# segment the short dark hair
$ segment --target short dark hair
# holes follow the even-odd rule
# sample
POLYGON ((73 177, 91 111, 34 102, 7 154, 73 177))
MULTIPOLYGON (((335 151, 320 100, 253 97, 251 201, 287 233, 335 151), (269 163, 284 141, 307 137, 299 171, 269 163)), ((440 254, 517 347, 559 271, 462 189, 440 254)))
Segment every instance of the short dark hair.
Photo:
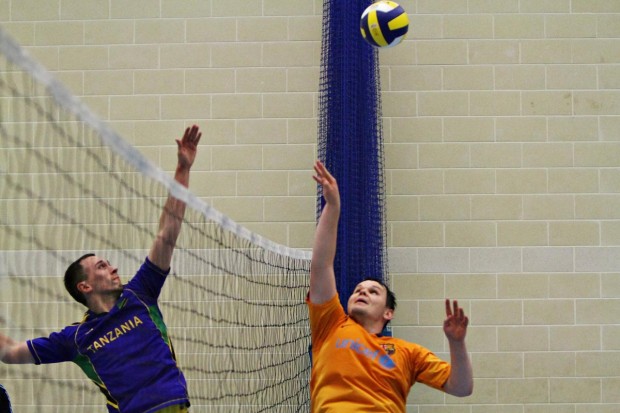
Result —
POLYGON ((81 263, 86 257, 96 256, 92 253, 88 253, 83 255, 71 264, 70 264, 65 273, 64 278, 64 283, 65 287, 71 296, 78 302, 86 306, 87 306, 86 297, 77 289, 77 284, 87 279, 84 269, 81 263))
POLYGON ((395 310, 397 305, 396 298, 396 297, 394 293, 383 280, 373 277, 368 277, 364 279, 361 281, 372 281, 376 282, 381 285, 385 288, 387 293, 386 296, 386 305, 389 309, 394 310, 395 310))

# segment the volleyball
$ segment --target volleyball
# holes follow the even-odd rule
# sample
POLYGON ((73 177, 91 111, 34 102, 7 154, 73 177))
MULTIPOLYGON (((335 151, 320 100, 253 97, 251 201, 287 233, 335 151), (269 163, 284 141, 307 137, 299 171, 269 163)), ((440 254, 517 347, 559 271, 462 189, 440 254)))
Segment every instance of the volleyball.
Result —
POLYGON ((360 26, 362 36, 371 46, 382 48, 388 48, 398 45, 406 36, 408 30, 409 22, 408 16, 404 10, 398 3, 391 1, 378 1, 366 8, 361 17, 360 26))

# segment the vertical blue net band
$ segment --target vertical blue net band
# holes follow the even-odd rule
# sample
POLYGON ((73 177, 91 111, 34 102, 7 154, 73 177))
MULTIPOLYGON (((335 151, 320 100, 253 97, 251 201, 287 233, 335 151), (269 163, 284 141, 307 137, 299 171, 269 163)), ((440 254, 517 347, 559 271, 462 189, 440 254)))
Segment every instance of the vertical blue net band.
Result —
MULTIPOLYGON (((384 206, 383 146, 378 51, 363 40, 360 31, 360 17, 365 8, 371 3, 366 0, 324 0, 323 26, 319 106, 318 143, 318 156, 338 181, 342 203, 335 266, 338 290, 344 306, 355 285, 365 278, 374 277, 387 281, 387 264, 385 243, 384 206)), ((317 216, 324 206, 319 187, 317 216)))

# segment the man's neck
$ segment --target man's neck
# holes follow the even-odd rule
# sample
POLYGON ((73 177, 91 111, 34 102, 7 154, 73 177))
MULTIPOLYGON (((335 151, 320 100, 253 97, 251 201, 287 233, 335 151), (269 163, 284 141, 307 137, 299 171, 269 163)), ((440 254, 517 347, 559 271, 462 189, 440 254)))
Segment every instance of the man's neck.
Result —
POLYGON ((115 305, 117 301, 120 296, 121 292, 115 292, 110 294, 91 297, 88 302, 88 306, 89 310, 96 314, 109 313, 115 305))

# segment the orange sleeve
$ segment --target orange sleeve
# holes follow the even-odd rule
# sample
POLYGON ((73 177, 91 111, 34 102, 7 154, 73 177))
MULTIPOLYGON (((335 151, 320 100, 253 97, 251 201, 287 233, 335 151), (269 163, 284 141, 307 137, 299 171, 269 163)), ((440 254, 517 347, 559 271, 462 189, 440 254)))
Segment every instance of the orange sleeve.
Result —
POLYGON ((311 302, 309 296, 305 299, 309 309, 310 327, 313 347, 318 348, 326 339, 332 331, 346 319, 346 315, 342 306, 340 303, 338 293, 336 295, 326 302, 321 304, 315 304, 311 302))
POLYGON ((417 353, 413 359, 413 364, 412 373, 414 381, 422 383, 439 390, 443 390, 443 386, 450 376, 451 368, 450 364, 436 356, 433 352, 421 346, 416 346, 415 352, 417 353))

